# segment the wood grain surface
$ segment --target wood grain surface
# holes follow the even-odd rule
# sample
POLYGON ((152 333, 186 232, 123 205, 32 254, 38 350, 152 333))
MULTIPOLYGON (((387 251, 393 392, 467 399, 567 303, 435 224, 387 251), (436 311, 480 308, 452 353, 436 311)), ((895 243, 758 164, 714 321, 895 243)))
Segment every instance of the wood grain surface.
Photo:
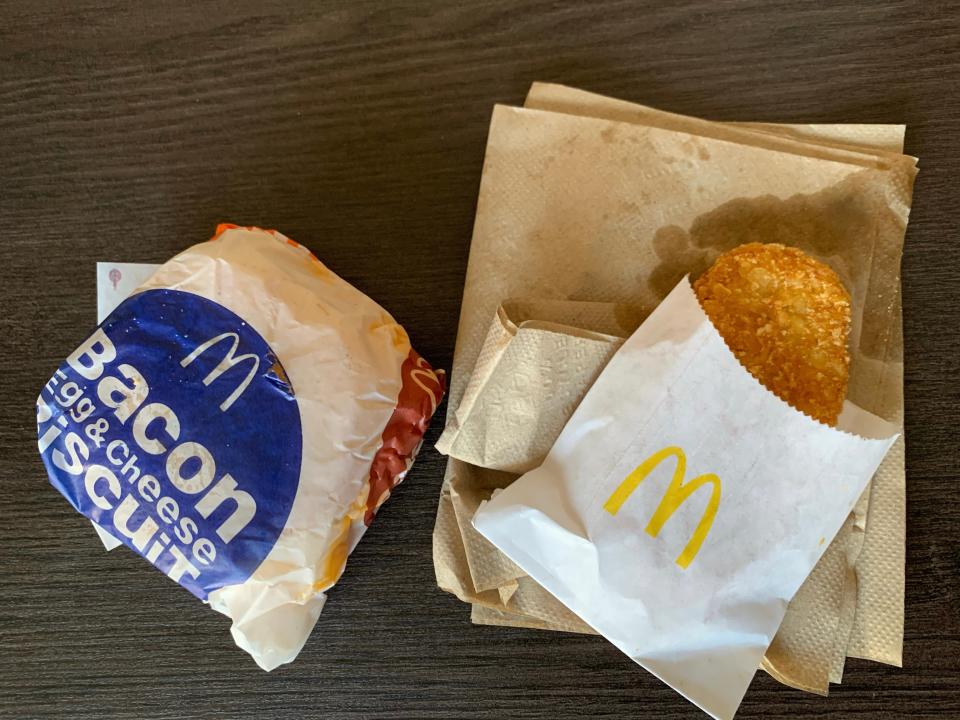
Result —
POLYGON ((907 151, 922 158, 903 265, 909 491, 906 637, 903 670, 854 660, 828 699, 801 694, 758 674, 737 718, 960 718, 958 391, 960 232, 960 7, 949 2, 619 2, 285 2, 43 3, 0 3, 0 332, 4 356, 0 384, 0 716, 7 718, 701 718, 702 714, 599 638, 470 625, 467 607, 435 587, 430 539, 444 463, 429 441, 413 471, 361 543, 297 663, 266 675, 231 643, 227 619, 209 610, 126 550, 105 554, 89 526, 49 487, 35 447, 34 400, 49 374, 95 325, 95 260, 161 262, 188 245, 207 238, 218 220, 275 227, 310 247, 332 269, 383 304, 409 329, 416 348, 437 366, 450 366, 489 116, 494 103, 520 104, 532 80, 561 82, 679 112, 729 120, 908 123, 907 151))

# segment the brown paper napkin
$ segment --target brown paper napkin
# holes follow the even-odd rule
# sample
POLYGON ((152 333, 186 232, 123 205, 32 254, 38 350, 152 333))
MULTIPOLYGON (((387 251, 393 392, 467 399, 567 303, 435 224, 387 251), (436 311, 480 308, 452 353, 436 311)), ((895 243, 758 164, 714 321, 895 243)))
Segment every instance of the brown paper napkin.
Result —
MULTIPOLYGON (((558 86, 536 84, 526 104, 564 114, 497 107, 491 127, 454 363, 447 429, 438 445, 451 456, 433 537, 438 584, 473 605, 473 622, 580 631, 590 630, 475 532, 469 522, 479 503, 516 476, 487 468, 521 472, 536 464, 618 343, 686 272, 699 272, 722 250, 754 239, 798 245, 837 268, 863 312, 853 320, 851 400, 880 415, 902 418, 902 341, 900 336, 899 261, 915 169, 913 159, 900 156, 903 126, 816 126, 726 125, 678 116, 558 86), (537 300, 507 301, 502 299, 523 295, 537 300)), ((821 693, 840 678, 847 653, 899 665, 902 640, 903 475, 902 441, 886 461, 845 527, 794 600, 764 663, 765 669, 786 684, 821 693)))
POLYGON ((639 325, 641 316, 634 308, 606 303, 557 301, 507 300, 499 308, 481 348, 476 365, 457 409, 451 416, 437 446, 438 451, 477 466, 521 474, 536 467, 553 444, 584 393, 626 337, 639 325))

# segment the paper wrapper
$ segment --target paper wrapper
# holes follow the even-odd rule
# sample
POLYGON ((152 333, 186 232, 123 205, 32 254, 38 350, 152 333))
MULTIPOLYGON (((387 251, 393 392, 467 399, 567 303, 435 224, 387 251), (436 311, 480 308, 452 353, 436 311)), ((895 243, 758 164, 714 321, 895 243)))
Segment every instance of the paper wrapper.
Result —
POLYGON ((686 277, 609 361, 568 422, 542 464, 484 503, 474 517, 473 526, 551 593, 627 655, 716 718, 732 718, 792 598, 846 518, 897 435, 897 428, 847 402, 836 428, 829 427, 792 408, 767 390, 740 364, 702 310, 686 277))
MULTIPOLYGON (((327 269, 308 249, 277 232, 222 224, 210 241, 191 246, 156 270, 71 353, 41 389, 37 402, 38 448, 51 484, 72 507, 213 609, 230 617, 232 638, 266 671, 293 660, 305 643, 326 601, 326 591, 339 580, 348 557, 384 502, 412 464, 446 384, 411 347, 406 333, 379 305, 327 269)), ((103 268, 115 293, 129 289, 131 267, 103 268)), ((101 292, 101 312, 112 298, 101 292)))
MULTIPOLYGON (((899 265, 916 161, 901 154, 904 126, 723 124, 675 115, 559 86, 535 84, 527 99, 528 109, 497 107, 492 118, 454 362, 447 428, 437 447, 470 460, 450 459, 433 538, 435 566, 439 586, 474 604, 473 622, 591 632, 546 591, 525 586, 522 595, 511 591, 531 580, 469 526, 474 512, 495 488, 507 486, 517 475, 481 467, 482 463, 518 472, 538 464, 553 440, 530 429, 541 424, 559 431, 616 346, 686 273, 696 276, 722 251, 751 240, 792 244, 832 265, 854 297, 850 400, 896 423, 902 420, 902 349, 899 265), (513 398, 503 383, 513 376, 526 378, 513 398), (610 327, 610 317, 622 319, 623 330, 610 327), (519 438, 526 444, 527 454, 516 452, 519 438), (589 318, 574 305, 589 304, 589 318)), ((792 602, 762 665, 779 681, 824 694, 830 681, 839 682, 847 654, 900 665, 903 621, 904 497, 903 440, 891 450, 862 499, 792 602)))

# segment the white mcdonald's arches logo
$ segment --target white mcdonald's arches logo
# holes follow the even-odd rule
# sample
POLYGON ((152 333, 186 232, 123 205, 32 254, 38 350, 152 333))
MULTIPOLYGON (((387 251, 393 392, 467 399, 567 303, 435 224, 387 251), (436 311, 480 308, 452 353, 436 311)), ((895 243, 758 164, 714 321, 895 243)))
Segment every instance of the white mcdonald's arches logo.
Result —
POLYGON ((246 360, 252 360, 253 364, 245 379, 223 403, 219 405, 221 411, 227 411, 249 385, 259 368, 259 358, 253 354, 234 355, 239 345, 239 335, 234 332, 226 332, 212 338, 199 346, 179 363, 185 368, 203 353, 214 345, 226 339, 232 339, 232 345, 218 365, 211 370, 203 380, 204 386, 208 386, 227 370, 246 360))
POLYGON ((676 465, 670 484, 645 529, 646 533, 652 537, 656 537, 664 525, 682 504, 703 485, 711 485, 711 493, 706 509, 689 541, 675 561, 682 568, 687 568, 696 556, 709 532, 719 507, 721 495, 721 482, 717 475, 710 473, 700 475, 685 483, 686 458, 683 450, 677 446, 669 446, 653 454, 637 466, 620 484, 602 506, 614 517, 626 500, 658 465, 670 457, 676 458, 676 465))

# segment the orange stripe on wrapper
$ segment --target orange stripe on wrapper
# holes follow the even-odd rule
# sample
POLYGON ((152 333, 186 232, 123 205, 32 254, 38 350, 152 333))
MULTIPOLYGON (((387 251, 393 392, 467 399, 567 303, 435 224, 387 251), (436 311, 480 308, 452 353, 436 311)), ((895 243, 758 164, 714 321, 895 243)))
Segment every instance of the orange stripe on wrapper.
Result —
POLYGON ((315 254, 306 247, 294 240, 287 237, 275 229, 266 229, 255 226, 241 226, 231 223, 221 223, 216 226, 214 235, 211 237, 211 241, 215 241, 224 233, 229 230, 236 229, 243 229, 251 231, 262 232, 268 233, 276 239, 283 241, 288 245, 303 252, 312 260, 318 264, 322 264, 315 254))
POLYGON ((216 240, 225 232, 232 229, 236 229, 240 226, 230 223, 221 223, 216 226, 214 235, 210 238, 211 242, 216 240))
POLYGON ((445 391, 445 375, 442 370, 435 372, 426 361, 411 349, 401 368, 402 384, 395 409, 382 434, 382 444, 372 462, 369 481, 370 488, 364 519, 365 524, 370 525, 378 509, 389 496, 392 489, 401 482, 412 463, 433 415, 445 391))
POLYGON ((278 239, 281 239, 296 246, 300 246, 296 242, 291 240, 275 229, 267 229, 254 226, 241 226, 231 223, 219 223, 216 227, 215 232, 211 240, 216 240, 224 233, 229 230, 236 229, 242 229, 255 232, 262 232, 267 233, 278 239))

